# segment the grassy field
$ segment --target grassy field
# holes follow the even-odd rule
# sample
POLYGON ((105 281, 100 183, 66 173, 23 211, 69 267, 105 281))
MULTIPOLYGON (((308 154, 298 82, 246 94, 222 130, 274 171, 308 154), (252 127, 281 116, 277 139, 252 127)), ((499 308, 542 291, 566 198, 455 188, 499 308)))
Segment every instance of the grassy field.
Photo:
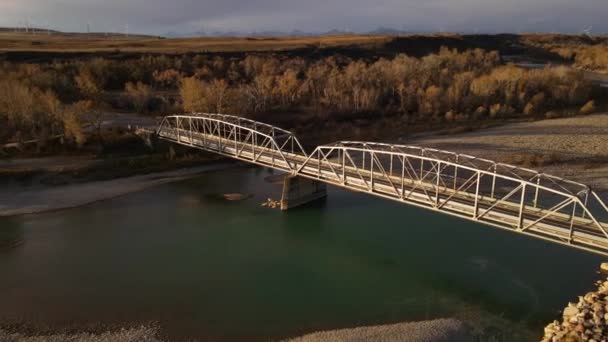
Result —
POLYGON ((266 51, 284 51, 298 49, 314 49, 353 48, 373 51, 378 57, 392 53, 405 53, 415 56, 421 56, 436 52, 443 46, 460 50, 476 48, 499 51, 503 54, 524 54, 534 57, 546 59, 564 59, 556 52, 544 47, 549 42, 557 42, 574 46, 606 44, 608 38, 604 37, 589 38, 577 35, 532 34, 462 35, 449 33, 439 34, 368 35, 358 34, 326 35, 307 37, 210 37, 188 38, 166 38, 153 36, 93 33, 89 34, 81 33, 42 32, 30 33, 0 30, 0 52, 97 53, 121 52, 126 53, 159 53, 163 54, 266 51))
POLYGON ((389 36, 371 35, 344 35, 309 37, 294 37, 242 38, 238 37, 232 38, 209 37, 201 38, 168 38, 145 36, 134 36, 94 34, 90 35, 82 34, 42 33, 32 34, 9 32, 0 32, 0 51, 7 52, 11 51, 34 52, 112 52, 117 51, 135 53, 159 53, 216 52, 265 51, 277 51, 312 47, 317 48, 355 45, 360 46, 374 46, 378 44, 385 44, 393 39, 389 36))

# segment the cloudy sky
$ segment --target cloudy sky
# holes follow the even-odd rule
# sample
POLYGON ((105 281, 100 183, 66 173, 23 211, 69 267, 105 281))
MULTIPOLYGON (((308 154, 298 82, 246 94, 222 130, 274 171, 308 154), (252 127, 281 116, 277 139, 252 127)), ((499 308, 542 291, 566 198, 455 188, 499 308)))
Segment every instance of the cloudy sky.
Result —
POLYGON ((86 31, 88 25, 95 31, 124 32, 128 24, 130 32, 164 34, 168 32, 223 31, 286 31, 299 30, 311 32, 320 32, 335 29, 354 31, 368 31, 383 27, 414 31, 501 32, 543 31, 550 32, 580 32, 592 24, 594 33, 608 33, 608 0, 0 0, 0 26, 23 26, 26 21, 35 26, 41 26, 68 31, 86 31))

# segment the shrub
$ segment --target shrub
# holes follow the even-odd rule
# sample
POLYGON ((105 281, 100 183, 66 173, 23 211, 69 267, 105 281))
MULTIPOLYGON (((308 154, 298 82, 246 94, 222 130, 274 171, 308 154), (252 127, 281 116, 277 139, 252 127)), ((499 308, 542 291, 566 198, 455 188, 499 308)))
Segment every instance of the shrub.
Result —
POLYGON ((530 116, 534 115, 535 113, 535 106, 531 103, 533 102, 529 102, 525 107, 523 112, 524 112, 525 115, 530 116))
POLYGON ((590 100, 584 105, 580 108, 580 113, 583 114, 588 114, 592 113, 596 111, 595 102, 592 100, 590 100))
POLYGON ((144 84, 141 82, 134 83, 128 82, 125 87, 125 91, 127 95, 130 99, 132 105, 138 113, 147 113, 149 110, 149 106, 152 99, 152 92, 149 86, 144 84))
POLYGON ((445 115, 445 119, 450 122, 455 120, 456 118, 456 114, 452 111, 447 111, 445 115))
POLYGON ((162 88, 176 88, 179 84, 182 77, 182 73, 177 70, 170 68, 172 69, 160 70, 156 70, 153 72, 153 76, 156 86, 162 88))

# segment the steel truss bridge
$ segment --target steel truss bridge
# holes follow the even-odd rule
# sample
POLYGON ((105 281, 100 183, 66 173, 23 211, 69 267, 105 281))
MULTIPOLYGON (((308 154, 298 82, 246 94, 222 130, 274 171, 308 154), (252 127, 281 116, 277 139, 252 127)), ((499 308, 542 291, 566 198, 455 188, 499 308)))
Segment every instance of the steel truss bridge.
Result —
POLYGON ((161 139, 207 151, 340 187, 436 211, 580 249, 608 256, 608 207, 596 192, 586 185, 524 168, 457 153, 422 147, 379 143, 346 141, 319 146, 308 155, 294 134, 278 127, 235 116, 219 114, 192 114, 166 116, 157 128, 157 136, 161 139))

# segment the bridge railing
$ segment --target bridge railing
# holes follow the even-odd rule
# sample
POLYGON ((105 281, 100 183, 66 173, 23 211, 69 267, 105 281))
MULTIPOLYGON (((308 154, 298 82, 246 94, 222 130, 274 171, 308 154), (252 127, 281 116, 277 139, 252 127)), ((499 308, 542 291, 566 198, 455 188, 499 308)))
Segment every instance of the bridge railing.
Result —
POLYGON ((357 142, 343 142, 317 147, 295 173, 344 187, 443 211, 454 215, 471 219, 589 250, 606 252, 608 244, 608 208, 598 194, 585 185, 529 170, 464 155, 412 146, 357 142))
POLYGON ((258 164, 277 168, 287 171, 294 171, 298 167, 293 160, 294 155, 305 159, 307 156, 301 144, 293 134, 285 130, 250 120, 227 115, 198 113, 191 115, 176 115, 164 117, 157 130, 157 134, 161 137, 185 145, 198 147, 202 149, 258 164))

